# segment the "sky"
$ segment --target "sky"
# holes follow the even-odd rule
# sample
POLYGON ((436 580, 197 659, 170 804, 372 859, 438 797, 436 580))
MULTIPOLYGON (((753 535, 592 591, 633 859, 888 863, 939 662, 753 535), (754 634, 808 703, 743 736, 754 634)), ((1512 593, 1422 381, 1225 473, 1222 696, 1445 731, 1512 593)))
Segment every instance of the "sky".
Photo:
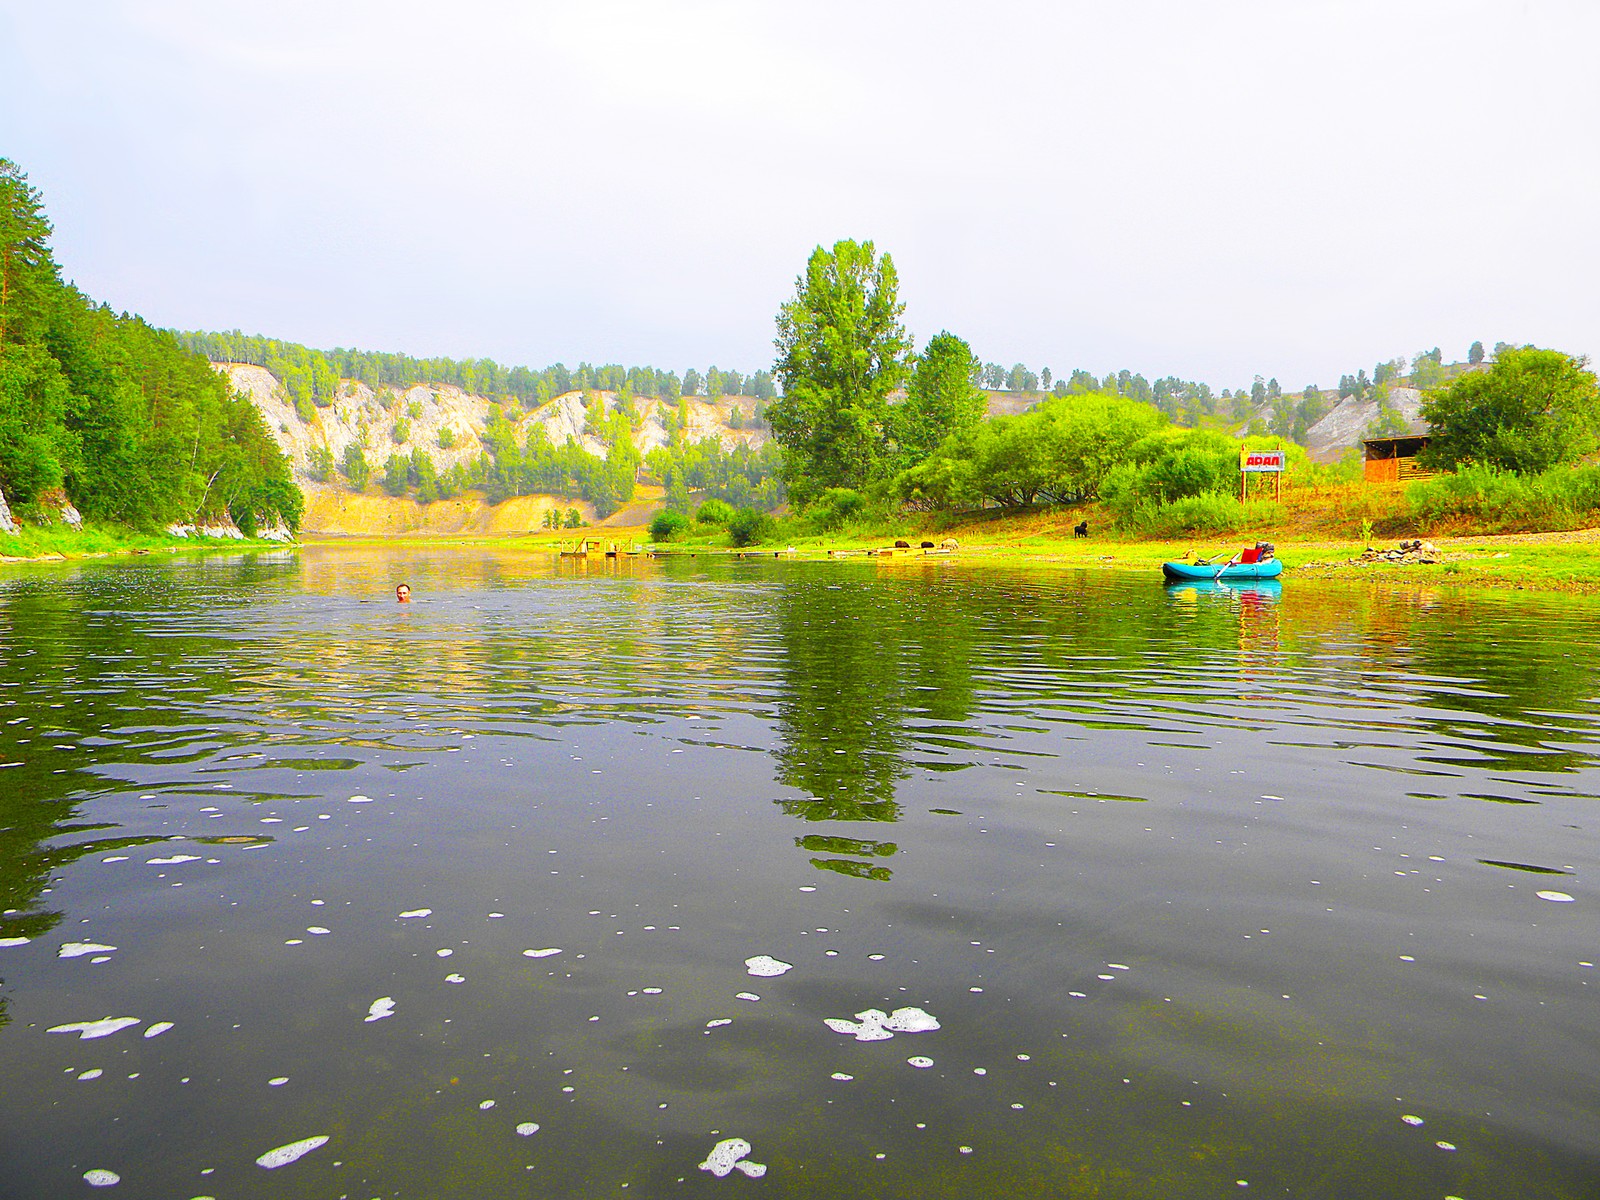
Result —
POLYGON ((1600 352, 1600 70, 1600 5, 1590 0, 1056 0, 1052 3, 867 0, 432 1, 0 0, 0 147, 44 194, 62 272, 93 297, 167 327, 255 332, 306 343, 545 365, 556 361, 753 370, 771 365, 774 318, 814 247, 853 237, 894 256, 909 329, 919 344, 946 328, 987 361, 1201 379, 1220 391, 1266 375, 1293 389, 1436 346, 1460 360, 1474 339, 1600 352))

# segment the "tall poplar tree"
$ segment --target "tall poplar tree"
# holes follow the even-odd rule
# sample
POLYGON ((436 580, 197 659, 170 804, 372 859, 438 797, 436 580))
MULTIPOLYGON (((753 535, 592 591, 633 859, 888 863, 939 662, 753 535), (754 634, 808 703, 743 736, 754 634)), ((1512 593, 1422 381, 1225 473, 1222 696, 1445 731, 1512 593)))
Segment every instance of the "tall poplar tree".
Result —
POLYGON ((797 282, 795 297, 782 305, 777 316, 775 373, 782 393, 766 410, 774 435, 784 449, 784 474, 791 496, 802 504, 811 496, 830 487, 858 488, 891 468, 891 417, 887 396, 905 379, 911 343, 901 322, 904 306, 897 299, 897 274, 890 255, 878 257, 873 243, 841 240, 830 250, 817 246, 797 282))

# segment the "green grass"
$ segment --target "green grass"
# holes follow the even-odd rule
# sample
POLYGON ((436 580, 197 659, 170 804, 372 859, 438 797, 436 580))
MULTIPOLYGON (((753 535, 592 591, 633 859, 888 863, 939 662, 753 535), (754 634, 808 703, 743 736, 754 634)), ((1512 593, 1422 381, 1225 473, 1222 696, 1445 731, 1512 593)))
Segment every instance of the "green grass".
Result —
POLYGON ((65 525, 26 525, 15 535, 0 534, 0 558, 18 560, 55 560, 170 551, 180 549, 258 548, 277 544, 258 540, 235 541, 230 539, 180 538, 163 533, 147 533, 116 525, 86 522, 80 532, 65 525))

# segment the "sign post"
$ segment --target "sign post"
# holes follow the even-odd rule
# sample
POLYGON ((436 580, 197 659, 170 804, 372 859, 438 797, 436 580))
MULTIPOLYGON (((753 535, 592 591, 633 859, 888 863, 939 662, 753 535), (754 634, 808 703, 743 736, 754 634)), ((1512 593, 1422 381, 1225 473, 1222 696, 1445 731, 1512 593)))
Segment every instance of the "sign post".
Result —
POLYGON ((1249 474, 1270 473, 1274 475, 1275 487, 1275 500, 1281 499, 1281 478, 1286 466, 1286 450, 1253 450, 1241 449, 1240 456, 1241 490, 1240 499, 1243 504, 1246 499, 1246 482, 1249 474))

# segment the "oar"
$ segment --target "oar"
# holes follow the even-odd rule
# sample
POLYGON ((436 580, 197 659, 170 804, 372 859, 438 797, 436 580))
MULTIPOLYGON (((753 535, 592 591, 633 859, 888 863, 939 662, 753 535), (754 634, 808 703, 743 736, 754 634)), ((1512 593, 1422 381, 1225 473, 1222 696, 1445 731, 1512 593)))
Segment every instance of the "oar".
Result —
POLYGON ((1236 552, 1233 557, 1223 564, 1216 573, 1213 580, 1215 582, 1220 580, 1223 573, 1228 567, 1235 564, 1240 558, 1240 552, 1236 552))

